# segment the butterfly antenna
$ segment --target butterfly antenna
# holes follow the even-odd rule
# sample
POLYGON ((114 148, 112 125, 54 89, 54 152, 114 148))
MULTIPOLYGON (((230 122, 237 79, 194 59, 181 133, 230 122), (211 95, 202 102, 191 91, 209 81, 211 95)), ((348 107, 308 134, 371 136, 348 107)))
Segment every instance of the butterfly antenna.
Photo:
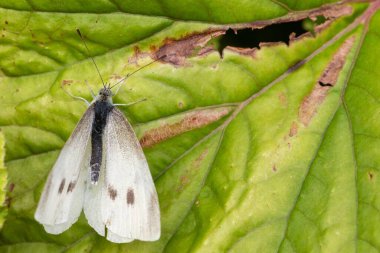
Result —
POLYGON ((94 64, 100 78, 102 82, 104 88, 106 88, 104 81, 101 75, 97 65, 95 61, 91 55, 90 54, 89 48, 88 48, 83 36, 82 35, 79 29, 76 29, 76 30, 84 45, 87 51, 88 55, 91 59, 94 64))
POLYGON ((109 88, 112 88, 126 80, 126 79, 134 74, 139 71, 146 67, 147 67, 152 64, 166 57, 166 55, 164 55, 147 64, 130 73, 129 73, 124 77, 116 83, 109 88))

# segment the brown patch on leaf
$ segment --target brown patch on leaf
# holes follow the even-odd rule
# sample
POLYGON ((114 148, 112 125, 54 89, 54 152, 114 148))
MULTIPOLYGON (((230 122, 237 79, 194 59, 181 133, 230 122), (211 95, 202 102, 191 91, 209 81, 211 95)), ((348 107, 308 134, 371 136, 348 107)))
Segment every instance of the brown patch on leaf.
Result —
POLYGON ((327 6, 317 9, 310 14, 310 17, 311 19, 316 18, 321 15, 325 17, 326 18, 337 18, 343 16, 351 15, 353 11, 353 9, 351 6, 347 5, 327 5, 327 6))
POLYGON ((75 81, 71 80, 62 80, 62 85, 64 86, 66 85, 70 85, 75 81))
POLYGON ((259 44, 259 48, 266 47, 272 47, 279 46, 284 45, 282 46, 287 46, 287 44, 285 42, 281 41, 277 41, 275 42, 260 42, 259 44))
POLYGON ((296 135, 298 131, 298 124, 296 122, 292 122, 292 123, 289 133, 289 137, 292 137, 296 135))
POLYGON ((117 82, 121 80, 123 78, 125 78, 125 76, 121 76, 117 74, 113 74, 110 76, 110 80, 113 80, 113 82, 117 82))
POLYGON ((307 126, 313 117, 316 113, 318 108, 323 102, 329 91, 335 85, 339 75, 344 65, 347 55, 350 51, 353 45, 355 40, 354 35, 345 41, 335 54, 327 67, 316 84, 310 95, 307 96, 303 101, 299 110, 299 117, 304 126, 307 126))
POLYGON ((177 188, 177 192, 181 192, 184 188, 184 187, 190 183, 190 179, 189 179, 188 175, 182 175, 180 178, 179 186, 177 188))
POLYGON ((347 55, 351 49, 355 41, 355 37, 351 37, 345 41, 338 51, 334 56, 333 59, 325 70, 320 79, 319 82, 326 85, 330 85, 334 86, 338 78, 340 72, 344 65, 346 58, 347 55))
POLYGON ((228 46, 223 50, 228 50, 236 53, 242 55, 247 56, 251 56, 249 57, 255 58, 256 54, 258 50, 258 48, 244 48, 228 46))
POLYGON ((198 111, 188 113, 182 120, 176 123, 170 124, 165 124, 157 128, 147 131, 140 140, 141 147, 150 147, 165 140, 189 131, 205 126, 218 120, 229 113, 231 111, 227 108, 217 110, 215 109, 206 109, 198 111))
POLYGON ((150 54, 141 52, 140 48, 137 46, 136 46, 132 49, 134 49, 134 53, 133 54, 128 60, 128 64, 137 64, 139 59, 142 58, 143 58, 149 55, 150 54))
POLYGON ((215 47, 213 46, 206 46, 202 48, 197 52, 198 57, 199 56, 205 56, 215 51, 215 47))
POLYGON ((273 172, 277 172, 277 168, 275 164, 273 164, 272 169, 273 172))
POLYGON ((282 17, 274 19, 257 21, 250 23, 240 24, 231 26, 232 29, 240 29, 247 28, 258 29, 263 28, 269 25, 290 22, 294 22, 308 18, 313 19, 317 18, 318 16, 322 16, 328 19, 335 19, 339 17, 349 15, 353 12, 353 8, 345 3, 334 4, 326 5, 316 9, 303 11, 298 11, 290 12, 286 15, 282 17))
POLYGON ((14 183, 10 183, 9 186, 9 192, 13 192, 15 185, 14 183))
POLYGON ((198 167, 199 167, 201 163, 204 159, 208 153, 210 151, 207 149, 206 148, 194 162, 192 167, 198 169, 198 167))
POLYGON ((374 174, 372 172, 368 172, 368 177, 370 181, 372 181, 374 177, 374 174))
POLYGON ((11 205, 12 199, 12 197, 7 196, 4 201, 3 205, 5 206, 9 209, 11 205))
MULTIPOLYGON (((159 59, 164 62, 170 63, 178 66, 182 66, 186 64, 186 58, 194 55, 199 56, 207 55, 211 52, 217 51, 216 47, 206 44, 212 39, 225 34, 228 29, 232 29, 236 32, 237 30, 249 28, 254 29, 260 29, 270 25, 291 22, 296 22, 308 18, 315 19, 319 16, 322 16, 329 20, 335 19, 339 17, 352 14, 353 8, 346 3, 341 3, 325 5, 317 9, 302 11, 291 11, 286 15, 278 18, 267 20, 261 20, 249 23, 236 24, 213 27, 204 31, 185 35, 180 38, 167 38, 158 45, 150 45, 151 58, 155 59, 159 59)), ((137 63, 138 59, 150 55, 146 52, 142 52, 140 48, 135 45, 133 56, 128 59, 128 63, 137 63)), ((230 47, 229 50, 233 50, 240 54, 248 55, 254 57, 255 49, 244 49, 230 47)), ((275 42, 273 43, 259 45, 262 46, 273 46, 275 42)), ((296 39, 295 36, 290 35, 291 39, 296 39)))
POLYGON ((281 92, 278 96, 279 100, 281 104, 281 105, 286 106, 287 106, 287 97, 285 93, 283 92, 281 92))
POLYGON ((226 28, 218 30, 211 30, 200 33, 192 34, 177 40, 168 38, 164 41, 162 46, 155 52, 155 59, 162 58, 162 61, 168 62, 177 65, 185 65, 185 58, 196 54, 196 49, 203 49, 198 52, 198 55, 204 55, 214 49, 210 47, 204 49, 208 41, 225 33, 226 28))
POLYGON ((194 161, 190 167, 190 169, 186 169, 183 175, 181 175, 180 179, 180 183, 178 187, 177 188, 177 192, 179 192, 183 190, 185 186, 189 184, 190 183, 190 179, 193 174, 193 173, 197 173, 196 171, 198 170, 201 163, 204 159, 208 153, 210 151, 207 149, 205 149, 194 161))
POLYGON ((318 25, 314 27, 314 31, 317 33, 319 33, 324 30, 328 28, 333 22, 335 20, 327 20, 321 24, 318 25))

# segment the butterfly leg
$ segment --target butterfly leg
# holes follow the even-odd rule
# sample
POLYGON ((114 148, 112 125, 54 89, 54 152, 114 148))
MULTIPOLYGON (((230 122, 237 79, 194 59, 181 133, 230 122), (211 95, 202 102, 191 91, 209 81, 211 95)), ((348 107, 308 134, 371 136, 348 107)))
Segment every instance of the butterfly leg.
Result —
POLYGON ((90 106, 90 102, 89 102, 85 99, 81 97, 77 96, 75 96, 65 89, 63 84, 61 84, 61 87, 64 92, 73 98, 76 99, 80 100, 86 103, 87 106, 90 106))
POLYGON ((89 89, 93 99, 97 98, 96 97, 95 93, 94 92, 90 86, 89 85, 86 79, 85 82, 85 83, 88 88, 89 89))
POLYGON ((132 102, 127 104, 114 104, 114 106, 132 106, 133 105, 147 100, 148 99, 144 98, 142 99, 141 99, 137 101, 132 102))

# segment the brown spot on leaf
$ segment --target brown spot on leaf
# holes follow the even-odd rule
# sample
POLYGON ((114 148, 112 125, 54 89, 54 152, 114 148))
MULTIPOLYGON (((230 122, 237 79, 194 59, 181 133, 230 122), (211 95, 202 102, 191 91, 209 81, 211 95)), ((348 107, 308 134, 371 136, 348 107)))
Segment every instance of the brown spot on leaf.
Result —
POLYGON ((68 186, 67 193, 70 192, 72 192, 76 185, 76 181, 71 181, 68 186))
POLYGON ((296 122, 292 122, 292 123, 289 133, 289 137, 292 137, 296 135, 298 131, 298 124, 296 122))
POLYGON ((110 185, 108 187, 108 191, 109 197, 113 200, 115 200, 117 196, 117 190, 112 187, 114 186, 110 185))
POLYGON ((7 207, 9 209, 11 205, 12 199, 12 197, 8 196, 7 196, 4 201, 3 205, 7 207))
POLYGON ((70 85, 75 81, 72 80, 62 80, 62 85, 70 85))
POLYGON ((183 174, 183 175, 180 176, 180 180, 179 185, 177 188, 178 193, 179 192, 182 191, 185 187, 187 185, 190 183, 190 180, 195 173, 197 173, 197 171, 200 167, 201 162, 202 162, 208 153, 210 151, 207 149, 205 149, 193 162, 190 167, 190 169, 186 169, 183 174))
POLYGON ((5 24, 8 25, 8 21, 6 20, 5 19, 5 24))
POLYGON ((133 189, 129 188, 127 192, 127 197, 126 195, 127 203, 128 204, 129 204, 133 205, 135 200, 135 197, 133 189))
POLYGON ((368 177, 370 181, 372 181, 374 177, 374 174, 372 172, 368 172, 368 177))
POLYGON ((180 178, 180 183, 178 187, 177 188, 177 192, 179 192, 183 190, 185 186, 189 184, 190 182, 189 175, 185 174, 186 175, 182 175, 180 178))
POLYGON ((113 80, 112 83, 115 82, 116 83, 125 77, 126 76, 121 76, 117 74, 113 74, 110 76, 110 80, 113 80))
POLYGON ((58 193, 60 193, 61 194, 64 188, 65 184, 65 179, 63 179, 60 184, 58 191, 58 193))
POLYGON ((9 192, 13 192, 15 185, 14 183, 10 183, 9 186, 9 192))
POLYGON ((198 167, 199 167, 201 163, 204 159, 208 153, 210 151, 207 149, 205 149, 197 158, 194 162, 192 168, 198 169, 198 167))
POLYGON ((277 168, 275 164, 273 164, 272 169, 273 172, 276 172, 277 170, 277 168))
POLYGON ((220 109, 206 109, 187 113, 180 122, 169 124, 164 124, 161 126, 147 131, 140 140, 141 147, 150 147, 165 140, 189 131, 205 126, 218 120, 230 112, 230 108, 222 108, 220 109))
POLYGON ((286 106, 287 106, 287 97, 284 92, 281 92, 278 96, 279 100, 281 104, 281 105, 286 106))
POLYGON ((354 35, 345 41, 335 54, 329 64, 326 68, 318 81, 314 87, 310 95, 307 96, 303 101, 299 110, 299 117, 304 126, 307 126, 317 111, 319 106, 322 104, 330 89, 335 85, 339 75, 344 65, 347 56, 353 46, 355 39, 354 35))

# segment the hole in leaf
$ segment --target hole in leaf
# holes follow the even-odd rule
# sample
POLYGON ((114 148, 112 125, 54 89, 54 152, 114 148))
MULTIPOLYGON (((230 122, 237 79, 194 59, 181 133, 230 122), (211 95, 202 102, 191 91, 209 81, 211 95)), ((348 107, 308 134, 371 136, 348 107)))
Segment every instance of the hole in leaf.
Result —
POLYGON ((288 45, 291 34, 293 34, 297 37, 307 32, 311 32, 314 36, 314 27, 326 21, 324 17, 320 16, 313 20, 308 18, 303 20, 292 22, 273 24, 260 29, 255 29, 247 28, 239 30, 228 29, 225 34, 217 38, 216 42, 218 50, 221 55, 225 47, 229 46, 243 48, 259 48, 259 44, 265 42, 283 42, 288 45))
POLYGON ((323 87, 328 86, 328 87, 332 87, 333 85, 329 83, 326 83, 319 81, 319 85, 323 87))

